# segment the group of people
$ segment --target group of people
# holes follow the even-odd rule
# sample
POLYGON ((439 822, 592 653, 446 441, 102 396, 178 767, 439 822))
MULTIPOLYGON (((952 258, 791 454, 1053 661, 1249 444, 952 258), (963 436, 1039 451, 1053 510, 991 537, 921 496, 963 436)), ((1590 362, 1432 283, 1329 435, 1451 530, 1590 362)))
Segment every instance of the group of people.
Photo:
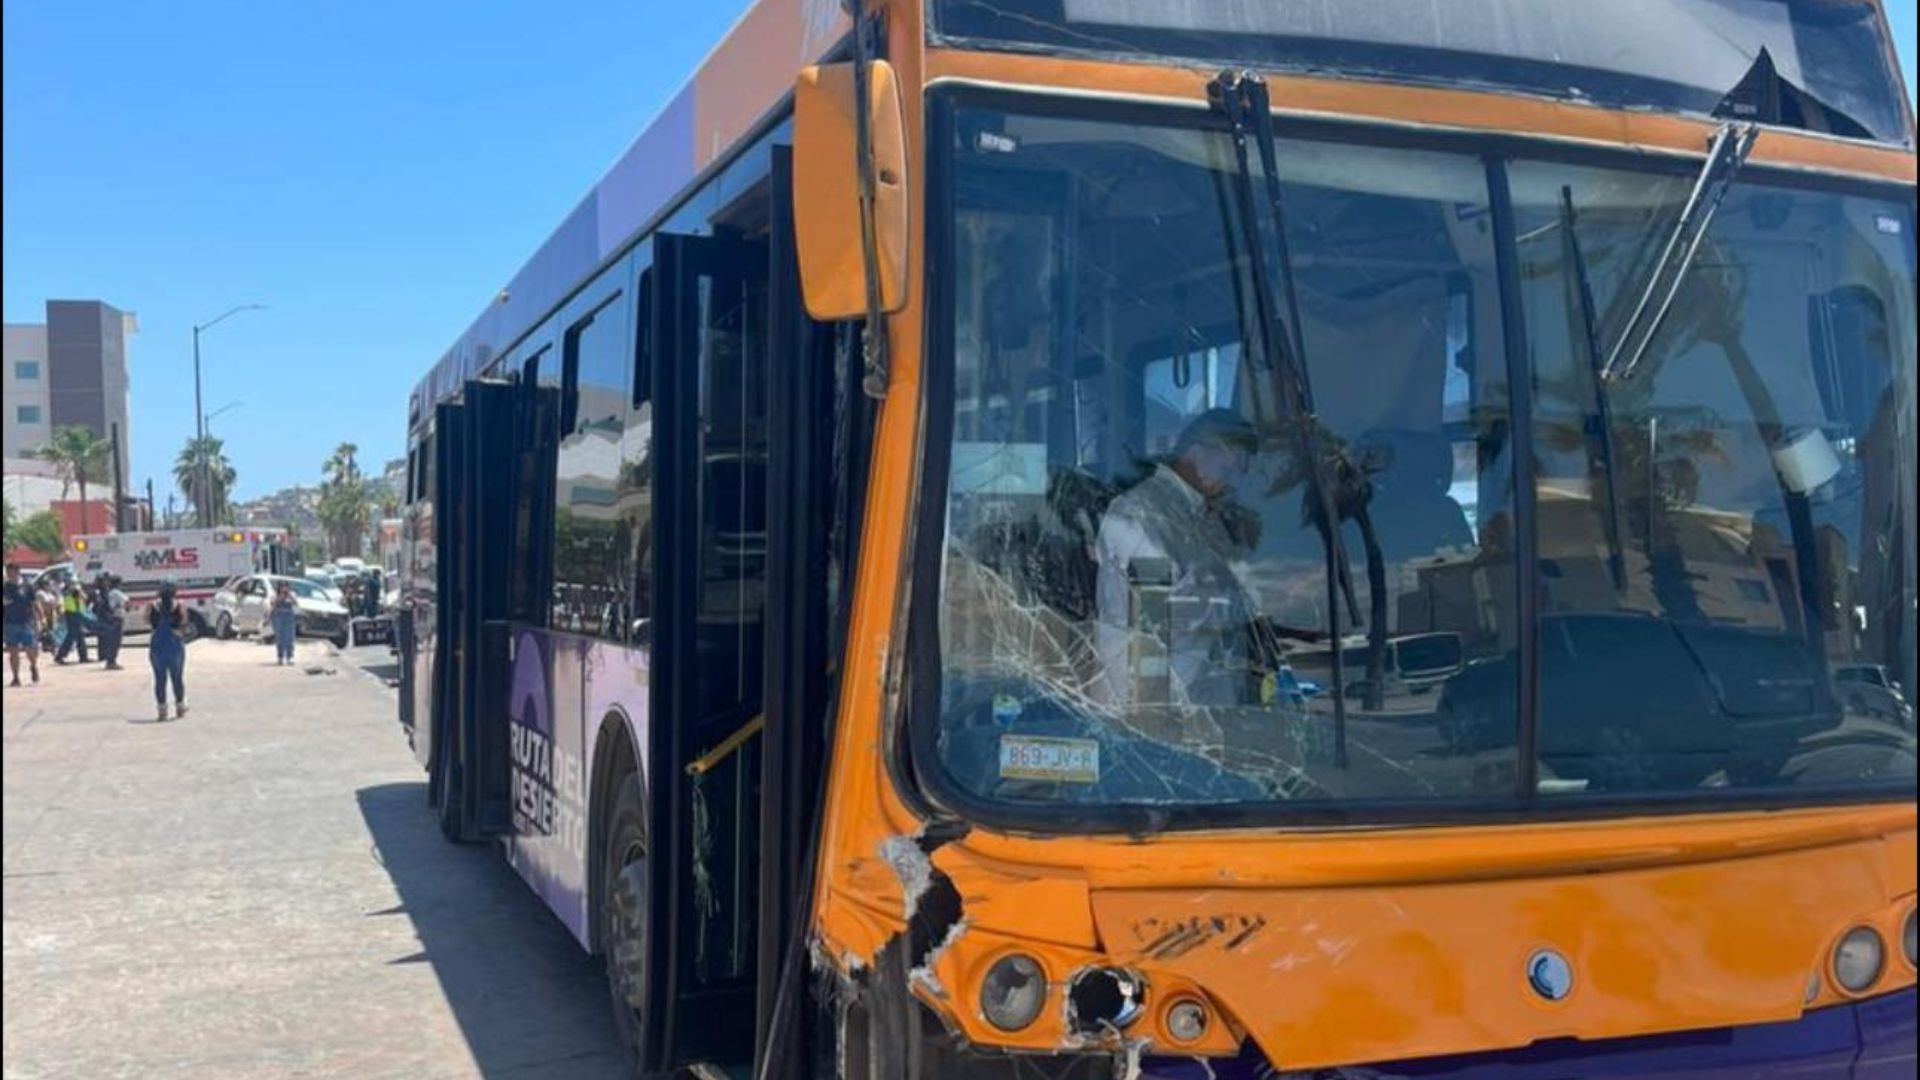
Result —
POLYGON ((382 595, 384 583, 384 571, 378 566, 370 567, 343 580, 340 585, 344 602, 349 611, 363 617, 374 618, 381 614, 382 595))
MULTIPOLYGON (((92 663, 87 638, 96 639, 100 659, 107 670, 122 670, 119 660, 130 604, 119 577, 103 573, 89 587, 70 580, 62 588, 48 577, 37 586, 26 581, 18 564, 7 565, 4 599, 4 641, 11 687, 20 687, 22 660, 26 661, 32 683, 40 683, 39 657, 43 647, 52 652, 55 664, 66 665, 71 654, 82 664, 92 663)), ((184 694, 184 665, 188 620, 172 583, 164 583, 145 615, 151 634, 149 649, 159 721, 169 719, 168 689, 172 692, 172 718, 184 717, 187 710, 184 694)))
POLYGON ((53 654, 55 664, 66 665, 72 655, 82 664, 93 662, 88 643, 92 638, 105 669, 120 669, 118 659, 129 601, 119 579, 103 573, 89 586, 68 580, 63 586, 55 579, 46 577, 29 586, 16 567, 9 565, 7 599, 7 648, 27 652, 36 682, 38 653, 42 648, 53 654))

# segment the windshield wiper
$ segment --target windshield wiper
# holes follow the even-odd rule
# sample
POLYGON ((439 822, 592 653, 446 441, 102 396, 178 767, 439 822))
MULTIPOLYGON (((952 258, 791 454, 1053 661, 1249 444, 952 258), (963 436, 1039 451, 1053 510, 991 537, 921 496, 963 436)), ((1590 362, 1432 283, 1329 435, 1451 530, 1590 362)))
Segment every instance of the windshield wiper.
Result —
POLYGON ((1563 185, 1561 193, 1560 224, 1564 261, 1571 270, 1577 295, 1573 308, 1580 320, 1580 340, 1587 354, 1587 371, 1591 373, 1595 397, 1594 426, 1590 444, 1597 459, 1597 470, 1603 478, 1609 506, 1605 526, 1610 572, 1617 593, 1624 593, 1626 588, 1624 556, 1621 534, 1624 512, 1618 479, 1609 384, 1602 374, 1596 311, 1589 267, 1577 235, 1577 220, 1571 185, 1563 185))
POLYGON ((1319 424, 1314 408, 1283 214, 1270 100, 1264 81, 1252 73, 1228 71, 1213 80, 1208 95, 1228 122, 1237 165, 1236 190, 1242 240, 1253 278, 1257 330, 1260 336, 1259 362, 1273 377, 1282 418, 1294 426, 1308 481, 1325 554, 1330 655, 1335 728, 1334 765, 1343 769, 1347 763, 1345 732, 1346 711, 1340 603, 1344 597, 1351 624, 1361 622, 1331 483, 1320 449, 1319 424), (1266 181, 1266 193, 1274 240, 1274 254, 1288 311, 1284 321, 1279 313, 1267 261, 1268 249, 1255 201, 1247 142, 1250 133, 1256 141, 1266 181))
POLYGON ((1725 123, 1715 133, 1706 159, 1665 247, 1651 269, 1642 292, 1599 374, 1603 382, 1630 378, 1645 355, 1670 310, 1718 208, 1751 151, 1758 134, 1758 125, 1725 123), (1648 319, 1648 309, 1664 286, 1664 295, 1648 319))

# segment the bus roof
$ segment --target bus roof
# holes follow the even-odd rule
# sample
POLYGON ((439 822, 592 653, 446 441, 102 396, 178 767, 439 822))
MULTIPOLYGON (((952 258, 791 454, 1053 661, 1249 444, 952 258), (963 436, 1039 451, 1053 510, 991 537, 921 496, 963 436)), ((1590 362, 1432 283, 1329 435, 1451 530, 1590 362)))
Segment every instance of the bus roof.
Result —
POLYGON ((450 395, 526 332, 689 188, 704 170, 723 160, 786 97, 800 68, 824 58, 851 26, 838 0, 756 0, 693 74, 441 358, 415 390, 411 407, 421 410, 450 395))

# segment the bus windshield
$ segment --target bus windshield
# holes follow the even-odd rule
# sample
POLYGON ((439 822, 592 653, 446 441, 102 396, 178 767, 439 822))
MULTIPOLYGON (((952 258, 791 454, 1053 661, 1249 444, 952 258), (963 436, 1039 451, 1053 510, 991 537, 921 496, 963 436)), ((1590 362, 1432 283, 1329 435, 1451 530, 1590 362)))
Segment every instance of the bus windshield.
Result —
POLYGON ((1602 373, 1694 187, 1693 167, 1506 159, 1432 146, 1387 147, 1283 132, 1277 154, 1286 241, 1270 287, 1297 340, 1311 412, 1288 408, 1288 372, 1256 347, 1258 288, 1233 147, 1225 130, 1132 107, 971 104, 944 99, 938 184, 947 202, 931 341, 951 399, 933 409, 944 514, 935 603, 923 604, 915 748, 922 774, 954 802, 1022 814, 1155 806, 1409 807, 1742 796, 1791 800, 1910 789, 1915 779, 1913 493, 1914 224, 1910 191, 1785 184, 1751 167, 1738 175, 1630 376, 1602 373), (1520 540, 1535 549, 1537 617, 1521 622, 1520 540), (1522 710, 1517 645, 1537 645, 1536 707, 1522 710), (1534 497, 1517 500, 1516 439, 1531 453, 1534 497), (1327 506, 1350 572, 1329 583, 1327 506), (1509 343, 1525 358, 1525 386, 1511 385, 1509 343))

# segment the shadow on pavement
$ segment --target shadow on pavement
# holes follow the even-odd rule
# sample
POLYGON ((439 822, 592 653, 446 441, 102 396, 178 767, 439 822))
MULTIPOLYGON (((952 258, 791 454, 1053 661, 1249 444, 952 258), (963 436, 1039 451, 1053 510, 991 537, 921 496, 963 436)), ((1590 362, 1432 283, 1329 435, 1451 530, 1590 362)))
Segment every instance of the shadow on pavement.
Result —
POLYGON ((366 912, 365 918, 408 918, 421 946, 417 952, 390 958, 389 964, 430 964, 482 1077, 492 1078, 610 1078, 627 1076, 608 1011, 607 993, 598 958, 590 957, 512 871, 493 844, 455 845, 443 840, 427 802, 425 782, 385 784, 359 790, 356 797, 381 861, 401 898, 396 907, 366 912))

